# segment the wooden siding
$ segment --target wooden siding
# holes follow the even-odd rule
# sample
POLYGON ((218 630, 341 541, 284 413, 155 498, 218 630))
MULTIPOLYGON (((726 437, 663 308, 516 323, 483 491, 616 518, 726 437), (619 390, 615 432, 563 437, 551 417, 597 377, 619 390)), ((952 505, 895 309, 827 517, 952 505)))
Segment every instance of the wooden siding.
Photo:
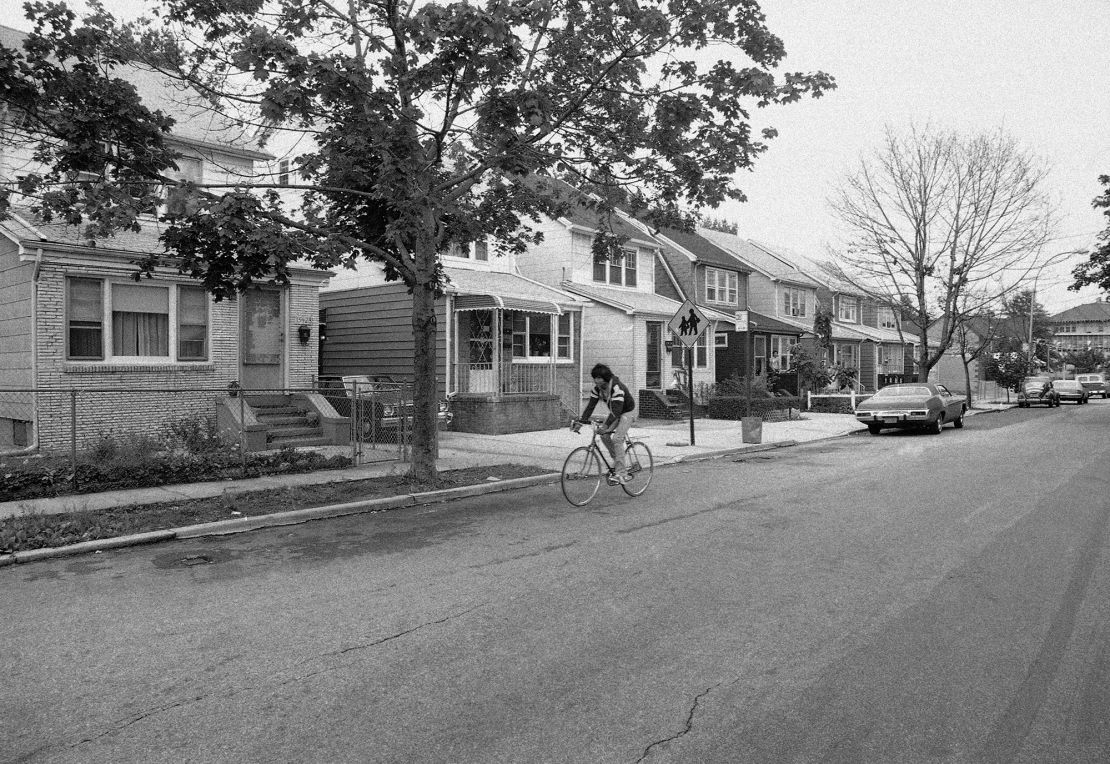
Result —
MULTIPOLYGON (((320 307, 327 310, 327 336, 320 355, 320 376, 369 375, 386 375, 397 381, 411 381, 414 377, 414 340, 412 330, 412 300, 403 284, 388 284, 339 292, 326 292, 320 294, 320 307)), ((447 328, 445 300, 438 300, 436 314, 439 330, 436 344, 437 360, 437 384, 440 396, 446 393, 447 328)))
MULTIPOLYGON (((33 388, 32 369, 32 324, 31 320, 33 277, 33 263, 20 263, 18 246, 6 239, 0 239, 0 388, 33 388)), ((33 419, 33 406, 29 395, 8 394, 0 396, 0 419, 12 419, 28 422, 33 419)))
POLYGON ((878 344, 871 342, 860 343, 859 382, 868 390, 875 390, 877 383, 877 358, 878 344))

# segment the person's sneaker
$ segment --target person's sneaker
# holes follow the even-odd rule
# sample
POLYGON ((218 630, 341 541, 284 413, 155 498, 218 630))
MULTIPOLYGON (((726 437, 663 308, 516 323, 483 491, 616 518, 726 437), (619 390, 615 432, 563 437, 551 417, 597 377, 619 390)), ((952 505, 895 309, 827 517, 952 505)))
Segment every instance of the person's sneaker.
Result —
POLYGON ((623 485, 630 483, 634 479, 631 475, 626 472, 618 476, 617 479, 618 482, 623 485))

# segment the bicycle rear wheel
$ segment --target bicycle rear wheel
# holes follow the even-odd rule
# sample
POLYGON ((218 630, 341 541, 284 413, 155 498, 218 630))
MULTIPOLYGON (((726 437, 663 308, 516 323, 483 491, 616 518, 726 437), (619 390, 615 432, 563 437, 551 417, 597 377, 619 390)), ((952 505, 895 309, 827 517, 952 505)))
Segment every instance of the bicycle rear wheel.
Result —
POLYGON ((579 447, 572 451, 565 461, 562 469, 561 480, 561 488, 566 499, 575 506, 583 506, 593 499, 599 489, 601 480, 601 467, 598 457, 592 448, 586 447, 579 447))
POLYGON ((631 480, 621 486, 626 493, 631 496, 640 496, 648 487, 653 477, 653 458, 649 449, 643 442, 633 442, 626 450, 626 463, 631 480))

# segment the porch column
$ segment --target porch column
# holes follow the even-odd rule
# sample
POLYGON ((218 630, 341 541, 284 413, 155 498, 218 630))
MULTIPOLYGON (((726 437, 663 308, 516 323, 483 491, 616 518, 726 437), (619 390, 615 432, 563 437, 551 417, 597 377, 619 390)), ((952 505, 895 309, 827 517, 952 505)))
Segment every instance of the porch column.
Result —
POLYGON ((502 348, 503 338, 502 334, 503 326, 503 310, 499 308, 493 310, 493 350, 492 357, 495 370, 495 384, 494 399, 499 401, 502 397, 502 348))

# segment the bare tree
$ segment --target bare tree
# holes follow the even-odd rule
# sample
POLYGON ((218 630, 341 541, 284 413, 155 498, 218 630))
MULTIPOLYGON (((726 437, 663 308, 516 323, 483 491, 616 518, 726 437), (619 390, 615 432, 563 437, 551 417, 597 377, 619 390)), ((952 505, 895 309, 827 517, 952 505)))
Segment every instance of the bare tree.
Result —
POLYGON ((923 378, 953 343, 958 329, 970 316, 976 316, 1044 264, 1041 251, 1055 223, 1055 211, 1043 187, 1048 168, 1001 131, 967 137, 926 127, 899 134, 888 127, 882 145, 840 184, 830 204, 850 231, 850 245, 835 257, 838 274, 865 291, 911 307, 919 346, 915 365, 923 378), (935 324, 934 344, 930 347, 927 332, 935 324))

